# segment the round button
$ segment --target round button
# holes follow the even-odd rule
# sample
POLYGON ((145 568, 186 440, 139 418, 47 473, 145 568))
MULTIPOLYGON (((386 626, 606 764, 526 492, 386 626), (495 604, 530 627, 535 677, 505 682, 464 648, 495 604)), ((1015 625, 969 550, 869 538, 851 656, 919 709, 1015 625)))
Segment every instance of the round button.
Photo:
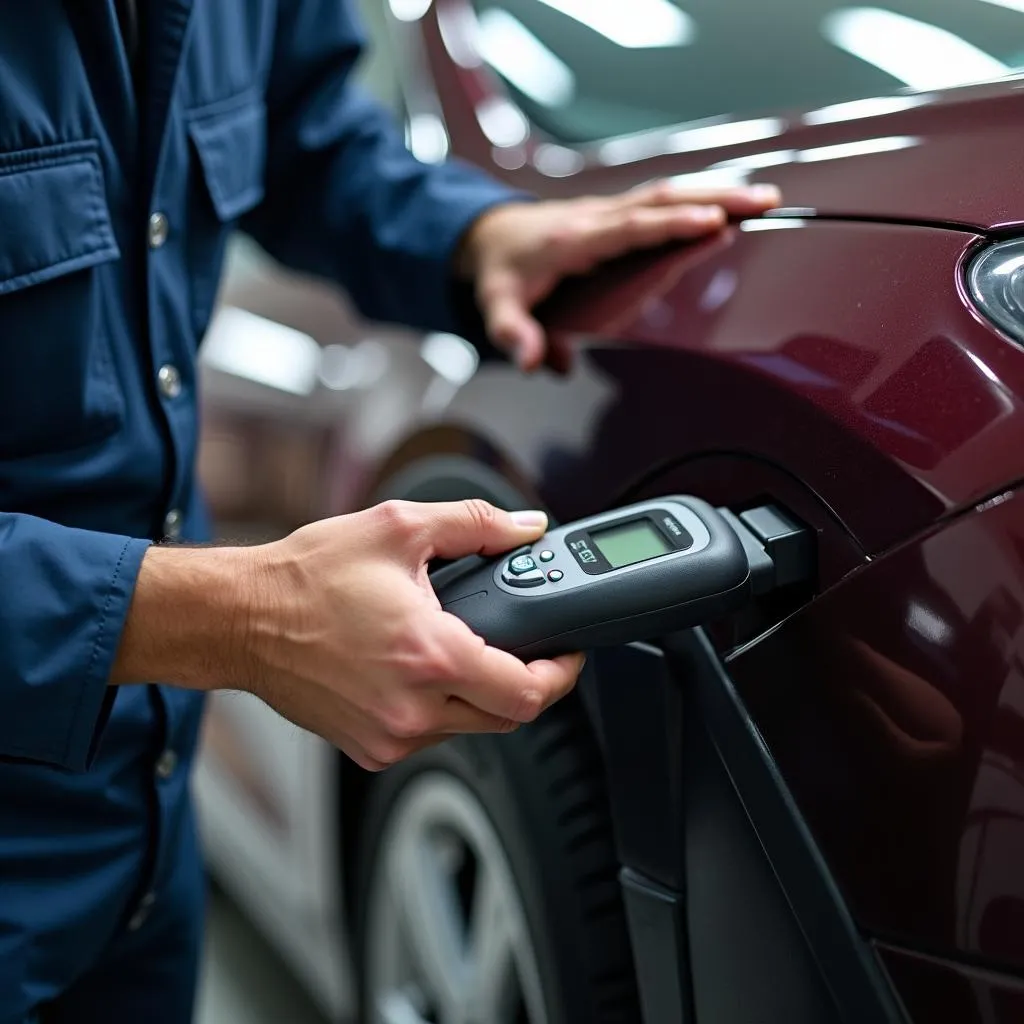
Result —
POLYGON ((162 752, 157 760, 155 768, 155 773, 158 778, 162 780, 167 780, 173 775, 178 765, 178 755, 173 749, 167 749, 162 752))
POLYGON ((544 550, 540 552, 539 559, 543 562, 548 562, 552 561, 556 557, 553 551, 548 550, 544 550))
POLYGON ((151 214, 148 224, 148 243, 150 248, 155 250, 160 248, 166 243, 169 233, 169 221, 165 213, 158 211, 151 214))
POLYGON ((176 366, 168 363, 161 366, 158 371, 157 380, 160 393, 167 399, 176 399, 180 394, 182 389, 181 374, 176 366))
POLYGON ((512 574, 517 575, 522 575, 534 571, 537 567, 533 558, 528 555, 520 555, 510 560, 509 569, 512 574))
POLYGON ((175 539, 180 536, 184 517, 182 511, 178 509, 172 509, 166 514, 163 525, 165 538, 175 539))
POLYGON ((137 931, 146 921, 156 901, 156 896, 154 892, 150 891, 145 894, 141 899, 128 923, 128 929, 131 931, 137 931))
POLYGON ((559 570, 552 570, 548 572, 547 577, 550 582, 556 583, 561 581, 564 577, 564 573, 559 570))

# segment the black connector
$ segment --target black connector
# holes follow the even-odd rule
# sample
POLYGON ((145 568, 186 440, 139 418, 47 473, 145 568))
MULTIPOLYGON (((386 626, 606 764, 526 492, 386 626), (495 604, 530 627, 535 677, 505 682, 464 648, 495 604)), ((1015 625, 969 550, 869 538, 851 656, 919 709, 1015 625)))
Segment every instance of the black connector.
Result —
POLYGON ((752 590, 755 596, 812 579, 814 572, 814 545, 812 532, 796 522, 777 506, 762 506, 737 515, 727 509, 718 510, 737 534, 746 552, 750 567, 752 590))

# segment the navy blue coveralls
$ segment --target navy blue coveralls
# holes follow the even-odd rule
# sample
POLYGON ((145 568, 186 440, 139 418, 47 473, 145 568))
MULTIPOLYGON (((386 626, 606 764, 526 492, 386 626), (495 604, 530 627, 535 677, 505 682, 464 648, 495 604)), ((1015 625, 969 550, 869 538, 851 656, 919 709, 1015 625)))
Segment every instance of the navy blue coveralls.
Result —
POLYGON ((139 0, 146 12, 137 94, 114 0, 33 0, 0 4, 0 851, 0 1024, 22 1024, 41 1012, 46 1022, 184 1022, 190 1018, 201 923, 201 878, 187 785, 202 707, 199 695, 157 685, 115 688, 106 685, 142 557, 149 543, 179 529, 183 538, 206 539, 209 529, 193 474, 197 433, 195 356, 214 301, 227 234, 238 224, 286 264, 344 282, 368 316, 442 330, 460 330, 449 277, 452 252, 470 221, 510 194, 467 167, 418 165, 387 118, 347 82, 362 41, 346 0, 139 0))

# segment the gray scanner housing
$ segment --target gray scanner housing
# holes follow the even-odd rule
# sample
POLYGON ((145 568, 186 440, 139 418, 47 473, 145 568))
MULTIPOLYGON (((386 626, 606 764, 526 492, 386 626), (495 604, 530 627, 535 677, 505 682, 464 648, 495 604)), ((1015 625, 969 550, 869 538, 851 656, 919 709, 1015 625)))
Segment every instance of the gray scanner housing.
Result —
POLYGON ((443 608, 462 619, 490 644, 528 660, 599 647, 652 639, 706 622, 742 607, 751 598, 751 570, 744 544, 726 518, 706 502, 690 496, 673 496, 635 504, 554 529, 533 545, 495 558, 470 557, 432 573, 431 582, 443 608), (595 576, 583 570, 569 549, 566 539, 640 515, 669 513, 691 533, 691 546, 595 576), (507 584, 507 565, 513 556, 531 554, 545 573, 555 570, 564 574, 561 580, 519 590, 507 584), (542 563, 539 559, 541 551, 553 552, 556 558, 542 563))

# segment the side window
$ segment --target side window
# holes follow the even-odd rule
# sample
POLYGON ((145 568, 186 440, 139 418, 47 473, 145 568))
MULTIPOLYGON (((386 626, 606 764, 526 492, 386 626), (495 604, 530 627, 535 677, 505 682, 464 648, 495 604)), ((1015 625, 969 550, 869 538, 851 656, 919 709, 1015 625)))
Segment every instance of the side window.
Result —
POLYGON ((875 7, 818 0, 473 0, 479 20, 478 45, 482 55, 536 125, 564 142, 583 143, 665 126, 790 109, 807 110, 859 99, 889 96, 905 90, 935 90, 1002 76, 1024 65, 1024 0, 883 0, 875 7))

